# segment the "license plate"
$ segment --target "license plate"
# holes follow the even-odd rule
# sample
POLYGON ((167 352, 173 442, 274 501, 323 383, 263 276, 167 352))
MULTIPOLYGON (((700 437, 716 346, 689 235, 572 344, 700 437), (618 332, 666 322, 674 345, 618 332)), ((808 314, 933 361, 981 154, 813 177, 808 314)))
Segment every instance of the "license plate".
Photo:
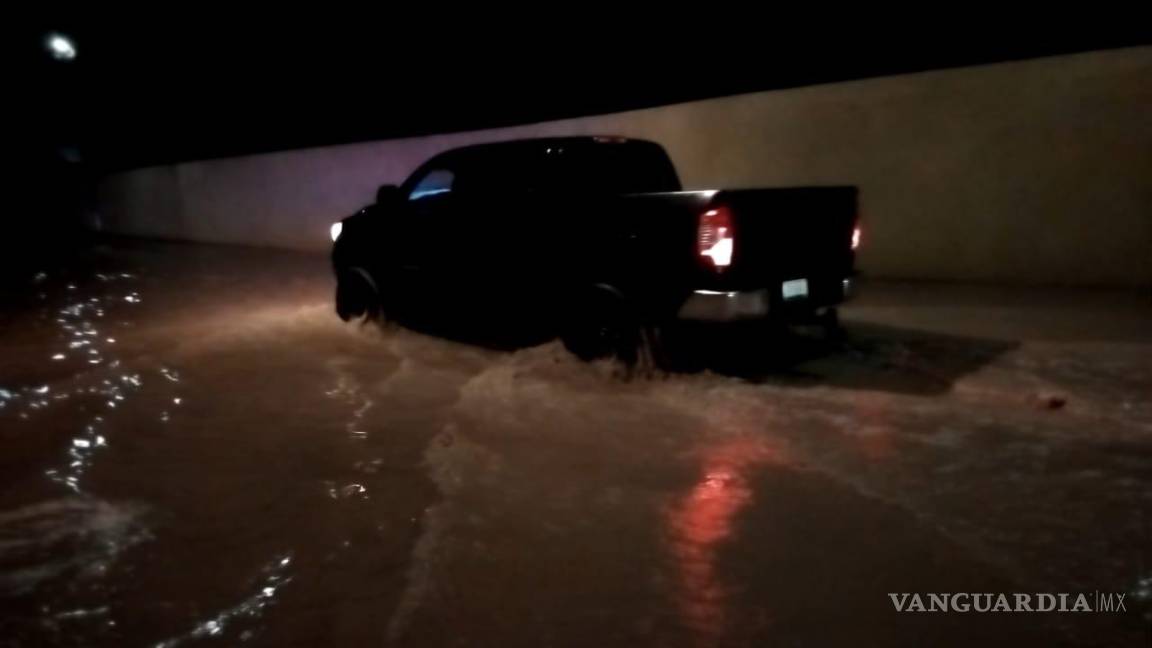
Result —
POLYGON ((784 299, 794 299, 808 297, 808 284, 807 279, 796 279, 783 282, 782 287, 782 295, 784 299))

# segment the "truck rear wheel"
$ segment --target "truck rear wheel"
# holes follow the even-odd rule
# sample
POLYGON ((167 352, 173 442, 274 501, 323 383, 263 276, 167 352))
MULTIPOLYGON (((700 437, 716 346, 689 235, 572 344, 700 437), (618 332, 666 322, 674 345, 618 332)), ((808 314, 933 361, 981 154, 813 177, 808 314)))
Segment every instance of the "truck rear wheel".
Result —
POLYGON ((598 286, 576 297, 565 311, 565 318, 561 325, 561 339, 566 349, 584 361, 610 358, 618 360, 630 366, 636 363, 642 338, 640 325, 630 305, 621 293, 608 286, 598 286))
POLYGON ((818 315, 819 322, 826 340, 833 342, 840 342, 844 340, 845 334, 839 315, 839 310, 835 307, 828 307, 823 312, 818 315))

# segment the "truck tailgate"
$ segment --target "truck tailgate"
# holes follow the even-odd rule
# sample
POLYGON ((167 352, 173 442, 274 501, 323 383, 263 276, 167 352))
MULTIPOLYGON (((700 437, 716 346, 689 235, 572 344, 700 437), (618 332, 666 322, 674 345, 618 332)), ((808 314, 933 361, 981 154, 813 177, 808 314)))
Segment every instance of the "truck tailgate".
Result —
POLYGON ((854 257, 852 240, 857 221, 857 189, 849 186, 720 191, 713 197, 712 205, 727 205, 735 219, 734 249, 731 267, 722 274, 722 281, 730 289, 751 289, 776 286, 784 280, 803 278, 818 284, 840 281, 852 273, 854 257))

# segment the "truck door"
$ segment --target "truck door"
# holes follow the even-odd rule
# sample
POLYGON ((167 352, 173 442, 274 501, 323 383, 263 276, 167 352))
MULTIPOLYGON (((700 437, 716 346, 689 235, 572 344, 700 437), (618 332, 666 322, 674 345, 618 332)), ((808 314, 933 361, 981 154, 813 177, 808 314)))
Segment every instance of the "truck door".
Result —
POLYGON ((454 218, 456 198, 453 191, 456 179, 455 170, 447 165, 434 165, 424 170, 411 186, 404 198, 406 203, 403 215, 395 224, 396 243, 393 247, 398 259, 401 272, 416 280, 429 280, 447 271, 443 266, 446 255, 444 249, 453 233, 450 223, 454 218))

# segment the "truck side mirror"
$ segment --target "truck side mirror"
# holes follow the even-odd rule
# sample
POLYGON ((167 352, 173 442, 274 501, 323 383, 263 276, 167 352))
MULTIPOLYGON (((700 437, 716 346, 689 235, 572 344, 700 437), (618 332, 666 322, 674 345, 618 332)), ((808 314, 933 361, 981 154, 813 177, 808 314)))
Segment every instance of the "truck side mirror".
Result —
POLYGON ((376 204, 381 205, 387 205, 398 201, 400 197, 400 190, 396 185, 386 184, 380 186, 376 193, 376 204))

